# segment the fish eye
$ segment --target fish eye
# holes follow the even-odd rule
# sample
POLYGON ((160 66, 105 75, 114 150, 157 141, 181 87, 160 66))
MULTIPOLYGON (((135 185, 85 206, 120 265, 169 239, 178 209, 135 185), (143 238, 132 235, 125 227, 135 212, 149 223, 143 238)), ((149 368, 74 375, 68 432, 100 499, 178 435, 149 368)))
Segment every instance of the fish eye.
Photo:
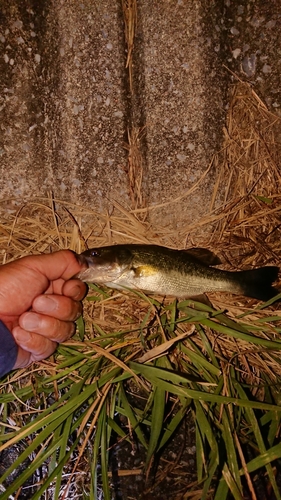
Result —
POLYGON ((100 256, 100 252, 97 250, 92 250, 91 252, 91 256, 94 257, 100 256))

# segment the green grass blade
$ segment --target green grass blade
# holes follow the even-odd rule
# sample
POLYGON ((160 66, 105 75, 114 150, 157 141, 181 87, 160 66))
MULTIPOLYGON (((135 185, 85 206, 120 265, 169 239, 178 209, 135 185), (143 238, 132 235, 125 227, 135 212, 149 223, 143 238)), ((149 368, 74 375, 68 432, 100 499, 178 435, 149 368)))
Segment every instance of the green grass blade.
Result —
MULTIPOLYGON (((7 500, 11 497, 9 496, 14 494, 28 479, 43 463, 48 461, 48 459, 56 450, 59 446, 61 442, 57 443, 53 443, 51 447, 50 444, 46 450, 42 448, 40 453, 36 456, 36 460, 34 460, 24 472, 18 477, 13 482, 6 490, 1 496, 1 500, 7 500)), ((67 455, 63 460, 61 464, 58 465, 58 470, 62 469, 63 466, 67 461, 71 454, 80 439, 77 438, 67 455)), ((57 471, 56 468, 48 479, 46 479, 48 485, 56 475, 57 471)), ((46 482, 42 487, 43 492, 46 488, 46 482)), ((2 484, 3 478, 2 476, 0 484, 2 484)), ((40 498, 38 491, 37 498, 40 498)), ((17 464, 15 468, 19 465, 17 464)))
POLYGON ((214 373, 219 376, 220 372, 220 368, 219 365, 218 360, 213 350, 209 340, 200 324, 196 325, 196 329, 203 343, 203 350, 205 350, 207 354, 211 361, 212 366, 217 368, 217 371, 214 373))
POLYGON ((223 468, 223 477, 220 482, 218 488, 217 488, 214 500, 225 500, 230 497, 229 496, 229 492, 230 490, 232 495, 235 500, 244 500, 244 497, 239 488, 229 469, 228 464, 227 466, 226 462, 223 468))
MULTIPOLYGON (((189 358, 191 362, 195 367, 198 373, 202 374, 206 380, 209 380, 210 382, 214 382, 212 375, 219 376, 221 372, 217 365, 216 361, 215 365, 209 362, 195 345, 194 345, 189 338, 189 342, 192 348, 187 347, 185 344, 181 343, 179 349, 189 358)), ((199 332, 201 329, 199 326, 199 332)))
POLYGON ((141 442, 145 449, 147 449, 147 443, 143 433, 140 426, 140 420, 137 419, 129 403, 127 398, 126 393, 122 384, 120 384, 120 397, 121 403, 124 409, 124 413, 127 417, 127 418, 131 425, 139 440, 141 442))
POLYGON ((198 481, 200 482, 204 480, 202 495, 202 500, 207 499, 210 486, 214 476, 215 472, 218 467, 220 461, 219 452, 219 448, 215 433, 206 415, 201 402, 197 401, 194 401, 194 405, 195 409, 194 418, 196 426, 196 453, 197 469, 198 481), (207 452, 206 453, 206 448, 211 451, 207 452))
MULTIPOLYGON (((278 445, 273 446, 268 450, 266 452, 259 455, 247 463, 247 468, 249 472, 254 472, 272 462, 281 459, 281 443, 276 444, 278 445)), ((240 473, 243 474, 243 470, 241 470, 240 473)))
MULTIPOLYGON (((70 448, 65 454, 59 461, 56 468, 45 478, 44 482, 37 492, 33 495, 32 500, 40 500, 45 492, 48 486, 54 481, 56 482, 56 488, 53 500, 59 500, 61 491, 57 487, 57 478, 60 477, 60 487, 61 485, 61 479, 63 472, 63 468, 67 463, 70 459, 72 454, 76 448, 78 444, 80 438, 78 436, 70 448)), ((59 444, 57 442, 57 447, 59 444)))
POLYGON ((177 383, 168 383, 166 379, 174 381, 177 377, 181 377, 182 383, 186 385, 186 378, 178 375, 150 365, 142 365, 131 361, 130 366, 136 373, 141 374, 151 382, 170 393, 183 397, 204 401, 217 404, 227 404, 231 403, 239 406, 264 410, 281 412, 281 407, 256 401, 251 401, 247 398, 239 398, 223 396, 213 393, 204 392, 203 390, 194 390, 177 385, 177 383))
POLYGON ((94 500, 98 498, 98 466, 99 462, 101 445, 102 435, 102 426, 99 420, 96 427, 96 430, 93 442, 93 455, 91 463, 91 492, 90 494, 94 500))
POLYGON ((102 478, 103 492, 104 500, 111 500, 108 473, 109 468, 108 463, 108 440, 107 429, 106 412, 106 408, 105 404, 103 404, 98 423, 101 427, 101 472, 102 478))
POLYGON ((205 325, 216 331, 232 337, 240 339, 269 349, 276 350, 281 350, 281 341, 273 341, 269 340, 253 335, 249 333, 244 333, 237 325, 236 328, 232 328, 223 325, 217 322, 215 322, 209 319, 202 319, 201 324, 205 325))
POLYGON ((235 442, 233 438, 234 432, 233 426, 231 425, 230 420, 228 413, 229 411, 229 407, 224 407, 222 414, 222 435, 226 449, 227 457, 227 464, 224 465, 223 471, 223 475, 233 496, 239 500, 242 498, 243 493, 238 464, 236 451, 235 442))
MULTIPOLYGON (((254 435, 261 454, 266 454, 267 452, 266 445, 265 445, 259 423, 256 417, 254 410, 248 407, 245 410, 245 415, 254 435)), ((277 500, 281 500, 281 496, 278 487, 276 483, 275 475, 270 462, 265 465, 269 479, 274 491, 277 500)), ((235 387, 238 393, 243 399, 247 397, 245 392, 241 386, 236 380, 235 382, 235 387)))
POLYGON ((186 415, 188 410, 190 406, 191 400, 187 399, 188 400, 183 400, 182 406, 181 407, 173 417, 171 421, 166 424, 164 432, 156 452, 159 452, 171 438, 173 435, 178 429, 182 421, 186 415))
POLYGON ((164 423, 165 401, 166 393, 159 387, 153 387, 153 404, 151 420, 150 436, 148 446, 146 458, 146 467, 148 467, 151 461, 152 457, 155 453, 158 447, 160 437, 164 423))
MULTIPOLYGON (((55 499, 59 498, 59 494, 61 486, 63 467, 65 462, 64 458, 68 455, 69 441, 69 437, 71 434, 71 429, 73 421, 73 414, 71 414, 66 420, 64 424, 60 429, 61 435, 62 437, 59 452, 58 464, 54 472, 56 475, 55 498, 55 499), (62 468, 61 466, 59 470, 59 464, 62 464, 62 468)), ((54 460, 56 457, 56 452, 54 455, 54 460)))
POLYGON ((76 322, 77 327, 78 331, 78 334, 81 341, 83 341, 85 336, 85 322, 83 316, 80 316, 76 322))

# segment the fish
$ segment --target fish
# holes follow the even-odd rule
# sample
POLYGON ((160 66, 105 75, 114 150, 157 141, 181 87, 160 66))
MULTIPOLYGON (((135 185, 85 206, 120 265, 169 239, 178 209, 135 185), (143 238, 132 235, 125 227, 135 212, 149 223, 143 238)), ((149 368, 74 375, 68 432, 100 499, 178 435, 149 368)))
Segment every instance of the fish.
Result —
POLYGON ((229 271, 216 268, 215 266, 221 263, 219 258, 208 249, 195 248, 179 250, 157 245, 141 244, 119 244, 115 245, 89 249, 76 256, 82 266, 82 270, 74 276, 85 282, 99 284, 118 290, 138 290, 146 293, 181 298, 196 297, 208 292, 228 292, 234 294, 242 295, 264 301, 271 299, 279 293, 272 285, 277 279, 279 270, 278 266, 267 266, 249 270, 237 271, 229 271))

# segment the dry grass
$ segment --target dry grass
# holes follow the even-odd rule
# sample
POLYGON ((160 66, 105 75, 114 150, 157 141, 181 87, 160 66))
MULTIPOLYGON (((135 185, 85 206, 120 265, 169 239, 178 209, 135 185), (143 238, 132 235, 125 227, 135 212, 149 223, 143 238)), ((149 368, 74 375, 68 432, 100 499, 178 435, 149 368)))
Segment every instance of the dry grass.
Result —
MULTIPOLYGON (((141 139, 144 131, 136 127, 132 127, 132 130, 128 129, 127 136, 128 134, 128 145, 125 146, 128 152, 128 166, 127 173, 129 181, 129 192, 131 200, 131 204, 133 211, 146 206, 145 198, 142 187, 143 179, 143 162, 140 145, 141 139)), ((145 220, 147 212, 146 208, 139 216, 141 220, 145 220)))
POLYGON ((137 20, 137 0, 122 0, 122 6, 124 23, 125 39, 127 47, 127 54, 126 67, 128 71, 129 77, 129 86, 131 94, 133 94, 133 60, 132 53, 133 55, 135 33, 137 20))
POLYGON ((281 203, 280 182, 281 178, 278 166, 280 162, 280 145, 277 141, 280 136, 280 118, 268 111, 266 107, 249 85, 241 82, 234 88, 229 110, 227 126, 224 131, 225 135, 223 157, 220 167, 213 199, 217 198, 219 193, 223 193, 224 199, 215 222, 212 240, 223 249, 228 246, 227 259, 233 261, 235 267, 273 263, 279 263, 281 247, 280 242, 280 219, 281 203))

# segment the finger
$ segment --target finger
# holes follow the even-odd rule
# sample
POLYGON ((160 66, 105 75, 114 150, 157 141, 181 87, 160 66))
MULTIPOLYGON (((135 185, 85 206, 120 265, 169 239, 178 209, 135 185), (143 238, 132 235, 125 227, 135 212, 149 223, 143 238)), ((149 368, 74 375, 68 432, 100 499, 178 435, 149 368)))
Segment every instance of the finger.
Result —
POLYGON ((15 369, 18 368, 23 368, 27 366, 32 362, 31 359, 31 353, 27 351, 25 351, 22 347, 18 346, 18 352, 16 362, 13 368, 15 369))
POLYGON ((57 343, 49 339, 35 333, 29 332, 18 326, 13 329, 13 335, 19 347, 18 352, 17 360, 14 368, 25 367, 33 361, 38 361, 46 358, 50 356, 55 350, 57 346, 57 343))
POLYGON ((69 339, 75 332, 76 327, 74 322, 70 321, 62 321, 58 319, 51 316, 46 316, 32 311, 22 314, 19 319, 19 324, 22 329, 31 333, 35 333, 44 338, 60 343, 65 341, 69 339))
POLYGON ((82 312, 82 304, 79 302, 63 295, 48 295, 44 294, 35 298, 32 304, 32 310, 36 312, 47 316, 51 316, 60 320, 67 321, 73 321, 77 320, 80 316, 82 312))
POLYGON ((47 294, 62 294, 70 297, 76 300, 82 300, 85 296, 87 292, 87 285, 80 280, 76 279, 71 279, 66 281, 63 279, 58 279, 51 282, 45 292, 47 294))
POLYGON ((73 299, 73 300, 80 301, 86 296, 87 292, 87 286, 85 283, 80 280, 76 279, 72 279, 64 282, 62 290, 62 294, 73 299))

